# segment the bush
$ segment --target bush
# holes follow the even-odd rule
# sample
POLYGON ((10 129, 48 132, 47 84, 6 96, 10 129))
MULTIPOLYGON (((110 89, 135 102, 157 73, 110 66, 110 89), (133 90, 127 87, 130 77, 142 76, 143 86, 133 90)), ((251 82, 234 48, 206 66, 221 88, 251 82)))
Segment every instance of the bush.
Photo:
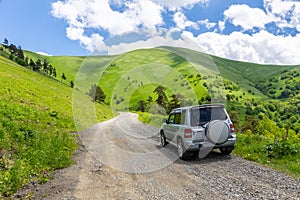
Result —
POLYGON ((300 152, 299 147, 292 143, 288 140, 284 140, 282 141, 276 141, 273 143, 269 143, 271 144, 266 145, 266 149, 268 156, 268 157, 275 158, 282 158, 285 156, 290 155, 294 155, 299 152, 300 152))

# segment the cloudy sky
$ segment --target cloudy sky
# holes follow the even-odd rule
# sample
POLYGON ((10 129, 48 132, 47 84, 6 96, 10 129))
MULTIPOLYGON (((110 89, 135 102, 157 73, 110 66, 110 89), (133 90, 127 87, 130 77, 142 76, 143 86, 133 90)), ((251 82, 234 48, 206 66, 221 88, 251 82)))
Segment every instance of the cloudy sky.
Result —
POLYGON ((104 54, 117 54, 135 49, 162 46, 176 46, 189 48, 226 58, 259 63, 292 64, 300 64, 300 0, 294 0, 171 0, 25 0, 0 0, 0 40, 6 38, 11 42, 31 51, 47 53, 53 55, 87 55, 94 51, 104 54))

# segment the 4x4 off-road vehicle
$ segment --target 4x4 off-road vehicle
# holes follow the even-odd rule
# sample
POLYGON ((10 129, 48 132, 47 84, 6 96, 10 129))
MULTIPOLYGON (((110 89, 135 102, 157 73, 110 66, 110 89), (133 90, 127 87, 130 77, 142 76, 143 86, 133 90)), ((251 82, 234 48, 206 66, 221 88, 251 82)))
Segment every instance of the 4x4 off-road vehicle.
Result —
POLYGON ((183 159, 190 153, 197 154, 203 152, 208 152, 213 149, 219 148, 222 154, 229 155, 232 151, 236 142, 236 136, 234 130, 234 126, 223 104, 212 104, 208 105, 203 105, 186 107, 173 109, 169 115, 168 118, 163 120, 163 124, 160 131, 160 136, 161 144, 163 147, 169 143, 177 147, 178 156, 183 159))

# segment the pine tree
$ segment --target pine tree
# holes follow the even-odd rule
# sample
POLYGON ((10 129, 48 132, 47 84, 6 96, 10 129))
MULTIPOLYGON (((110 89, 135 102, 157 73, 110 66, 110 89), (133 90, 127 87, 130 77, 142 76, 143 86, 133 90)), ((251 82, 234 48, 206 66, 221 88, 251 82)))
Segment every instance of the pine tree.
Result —
POLYGON ((35 69, 35 65, 36 65, 34 61, 30 58, 29 65, 33 71, 35 69))
POLYGON ((53 69, 53 77, 55 77, 56 79, 57 75, 56 68, 54 66, 53 69))
POLYGON ((42 64, 40 59, 38 57, 38 60, 37 60, 33 69, 33 71, 35 71, 39 72, 41 68, 42 64))
POLYGON ((145 110, 146 104, 144 100, 140 100, 138 103, 138 106, 137 111, 145 112, 145 110))
POLYGON ((166 110, 168 102, 168 101, 167 97, 165 93, 166 88, 162 86, 158 86, 153 92, 157 94, 158 96, 156 102, 160 105, 164 107, 166 110))
POLYGON ((92 98, 92 101, 95 102, 104 102, 106 97, 106 96, 102 89, 100 88, 102 87, 100 87, 95 84, 93 86, 92 84, 89 92, 89 94, 92 98))
POLYGON ((48 67, 49 70, 48 71, 50 76, 52 76, 53 72, 53 67, 50 63, 48 67))
POLYGON ((42 67, 43 65, 43 70, 46 74, 50 73, 48 71, 48 66, 49 64, 46 59, 44 59, 43 63, 42 67))
POLYGON ((64 73, 63 73, 61 77, 63 79, 61 80, 66 80, 67 79, 64 73))
POLYGON ((174 93, 171 97, 170 104, 169 102, 168 112, 169 112, 173 109, 180 107, 181 103, 184 103, 182 102, 184 98, 182 95, 178 94, 175 95, 174 93))
POLYGON ((17 50, 16 51, 16 55, 19 59, 24 60, 25 57, 21 46, 19 45, 17 50))
POLYGON ((3 43, 4 47, 8 47, 8 45, 9 43, 7 38, 5 38, 3 43))

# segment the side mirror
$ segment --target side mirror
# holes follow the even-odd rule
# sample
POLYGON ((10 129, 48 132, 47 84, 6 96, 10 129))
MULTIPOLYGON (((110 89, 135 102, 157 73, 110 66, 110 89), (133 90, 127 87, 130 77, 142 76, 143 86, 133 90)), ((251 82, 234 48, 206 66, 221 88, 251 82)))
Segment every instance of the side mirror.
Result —
POLYGON ((162 123, 167 123, 167 119, 164 118, 162 121, 162 123))

